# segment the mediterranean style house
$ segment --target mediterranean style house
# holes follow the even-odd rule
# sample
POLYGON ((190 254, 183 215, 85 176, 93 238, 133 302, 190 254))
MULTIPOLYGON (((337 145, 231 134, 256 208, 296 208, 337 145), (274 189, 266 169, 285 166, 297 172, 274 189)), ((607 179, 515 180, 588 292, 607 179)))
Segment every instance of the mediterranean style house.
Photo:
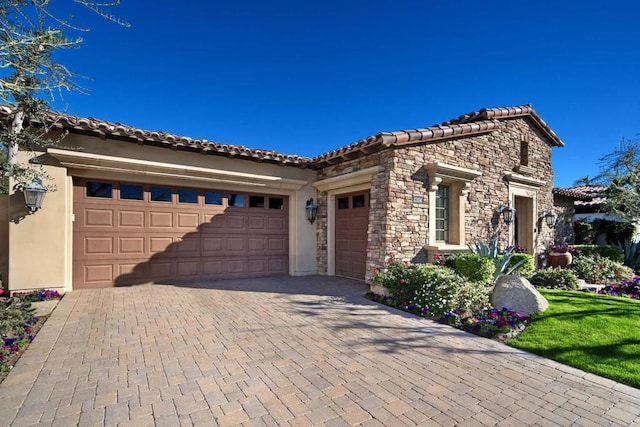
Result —
MULTIPOLYGON (((432 127, 394 132, 382 132, 312 159, 150 131, 100 120, 51 113, 47 116, 60 132, 67 132, 62 145, 39 153, 39 161, 58 189, 47 193, 42 208, 30 214, 19 191, 13 190, 2 206, 0 272, 10 291, 44 287, 67 291, 83 288, 280 275, 340 275, 368 281, 389 255, 414 262, 429 262, 434 254, 466 250, 470 241, 498 236, 503 248, 512 243, 526 246, 530 253, 539 255, 555 236, 540 218, 553 207, 551 149, 565 145, 530 106, 483 109, 432 127), (504 207, 516 208, 514 221, 506 224, 504 207), (317 206, 317 218, 312 223, 307 216, 307 205, 317 206)), ((10 106, 0 106, 0 117, 11 114, 10 106)))

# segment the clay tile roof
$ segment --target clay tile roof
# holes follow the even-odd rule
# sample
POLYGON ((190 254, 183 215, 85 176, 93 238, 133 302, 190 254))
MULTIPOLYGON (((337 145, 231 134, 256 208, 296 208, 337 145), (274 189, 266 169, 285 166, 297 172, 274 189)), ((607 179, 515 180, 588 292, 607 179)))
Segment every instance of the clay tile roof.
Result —
POLYGON ((601 186, 576 186, 578 187, 560 188, 553 188, 552 193, 562 196, 575 199, 577 204, 586 204, 590 205, 595 204, 599 204, 603 202, 604 198, 600 197, 600 193, 607 187, 601 186))
MULTIPOLYGON (((309 167, 311 159, 303 156, 289 155, 269 150, 253 149, 238 145, 222 144, 202 139, 194 139, 160 131, 149 131, 118 123, 114 123, 94 118, 83 118, 55 112, 47 112, 44 119, 55 128, 73 133, 86 134, 96 134, 100 136, 145 143, 155 145, 162 145, 177 149, 192 149, 212 154, 238 157, 256 161, 264 161, 302 167, 309 167)), ((11 105, 0 105, 0 116, 9 116, 12 112, 11 105)))
POLYGON ((565 146, 562 141, 540 117, 533 109, 531 105, 521 105, 523 106, 496 108, 485 108, 476 112, 467 113, 457 118, 426 128, 388 132, 382 132, 346 146, 328 152, 316 157, 312 161, 317 168, 340 162, 354 156, 381 150, 390 146, 396 146, 421 142, 434 141, 460 136, 488 133, 499 127, 499 119, 511 118, 527 116, 533 121, 536 126, 547 138, 553 146, 565 146))

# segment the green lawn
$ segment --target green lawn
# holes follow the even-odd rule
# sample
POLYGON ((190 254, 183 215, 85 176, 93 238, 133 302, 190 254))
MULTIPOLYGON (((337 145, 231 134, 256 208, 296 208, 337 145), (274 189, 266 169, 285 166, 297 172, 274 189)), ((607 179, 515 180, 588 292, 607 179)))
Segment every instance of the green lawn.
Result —
POLYGON ((588 293, 541 289, 541 292, 549 302, 549 307, 546 311, 535 316, 528 327, 516 338, 510 341, 508 345, 538 354, 565 364, 636 387, 640 389, 640 301, 621 297, 611 297, 588 293))

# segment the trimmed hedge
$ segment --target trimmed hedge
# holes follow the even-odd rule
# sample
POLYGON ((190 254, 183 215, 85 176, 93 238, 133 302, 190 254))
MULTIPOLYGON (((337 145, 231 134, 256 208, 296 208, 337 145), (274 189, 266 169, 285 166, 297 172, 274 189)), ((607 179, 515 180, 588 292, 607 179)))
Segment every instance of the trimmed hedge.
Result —
POLYGON ((493 260, 485 256, 470 253, 467 253, 456 256, 455 269, 458 274, 472 282, 484 283, 488 283, 492 281, 492 277, 496 268, 493 260))
POLYGON ((542 287, 569 290, 578 290, 578 279, 574 272, 568 269, 556 268, 549 268, 547 269, 543 269, 536 271, 530 279, 530 282, 537 287, 542 287))
POLYGON ((532 276, 535 270, 535 261, 533 256, 528 254, 520 253, 512 253, 510 262, 507 271, 521 261, 526 260, 523 264, 510 274, 515 274, 523 277, 527 279, 532 276))

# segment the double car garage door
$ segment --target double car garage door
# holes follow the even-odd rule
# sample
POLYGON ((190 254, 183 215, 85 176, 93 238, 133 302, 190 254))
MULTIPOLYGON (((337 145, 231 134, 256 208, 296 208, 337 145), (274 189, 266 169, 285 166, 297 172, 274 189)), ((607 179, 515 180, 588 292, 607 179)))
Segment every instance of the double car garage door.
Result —
POLYGON ((73 287, 80 288, 126 285, 150 282, 164 282, 277 275, 288 274, 288 200, 286 196, 258 194, 141 184, 75 179, 74 184, 73 287))

